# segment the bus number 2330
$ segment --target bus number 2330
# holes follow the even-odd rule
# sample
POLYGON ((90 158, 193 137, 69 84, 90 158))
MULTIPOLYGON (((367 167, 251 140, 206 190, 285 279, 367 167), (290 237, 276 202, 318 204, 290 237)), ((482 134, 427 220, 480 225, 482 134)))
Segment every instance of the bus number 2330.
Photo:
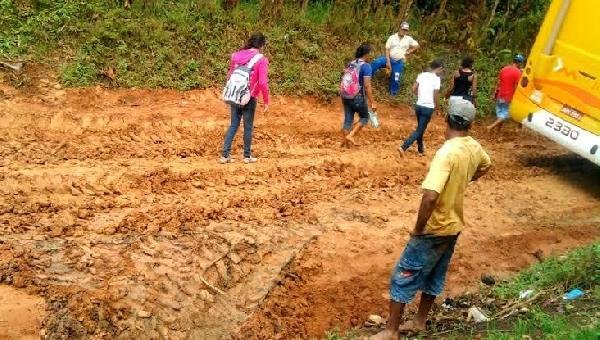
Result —
POLYGON ((578 140, 580 134, 578 130, 573 129, 567 125, 551 117, 548 117, 546 122, 545 125, 550 128, 559 133, 574 140, 578 140))

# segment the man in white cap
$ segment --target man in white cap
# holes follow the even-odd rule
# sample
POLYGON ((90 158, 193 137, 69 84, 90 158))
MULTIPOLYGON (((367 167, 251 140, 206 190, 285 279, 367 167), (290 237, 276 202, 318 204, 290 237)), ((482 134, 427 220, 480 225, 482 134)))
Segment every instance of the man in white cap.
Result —
POLYGON ((390 95, 395 96, 397 95, 400 88, 401 79, 404 71, 406 57, 419 48, 418 42, 410 36, 408 34, 410 28, 408 22, 402 22, 400 26, 400 31, 390 36, 387 41, 385 47, 385 56, 380 56, 372 61, 371 65, 373 73, 374 74, 380 69, 385 67, 391 73, 390 76, 389 89, 390 95))
POLYGON ((446 119, 447 123, 446 140, 442 147, 438 150, 431 163, 429 171, 422 185, 423 193, 415 227, 410 232, 410 238, 399 260, 393 269, 390 285, 390 314, 385 330, 375 335, 370 339, 385 340, 397 339, 399 334, 414 334, 425 330, 427 318, 436 297, 442 293, 448 268, 458 236, 465 226, 463 214, 463 204, 464 194, 468 183, 484 175, 491 167, 490 158, 479 143, 467 134, 475 116, 475 109, 472 103, 463 99, 458 99, 452 102, 446 119), (400 326, 400 322, 406 305, 412 301, 418 291, 422 291, 417 313, 413 319, 400 326))

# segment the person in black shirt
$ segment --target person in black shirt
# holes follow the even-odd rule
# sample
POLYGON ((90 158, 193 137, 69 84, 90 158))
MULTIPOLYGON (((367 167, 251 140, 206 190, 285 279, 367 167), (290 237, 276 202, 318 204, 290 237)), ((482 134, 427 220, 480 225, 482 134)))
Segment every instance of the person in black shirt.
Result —
POLYGON ((445 96, 450 102, 456 98, 461 98, 472 102, 474 106, 476 106, 477 86, 477 75, 473 69, 473 65, 474 61, 472 57, 467 56, 462 59, 460 69, 454 72, 449 89, 445 96))

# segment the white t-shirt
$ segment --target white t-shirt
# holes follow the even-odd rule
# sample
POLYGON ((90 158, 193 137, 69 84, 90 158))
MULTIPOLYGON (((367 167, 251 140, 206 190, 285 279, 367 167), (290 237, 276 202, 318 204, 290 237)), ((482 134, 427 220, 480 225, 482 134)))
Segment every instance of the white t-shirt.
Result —
POLYGON ((391 59, 396 60, 405 59, 406 53, 409 48, 418 46, 418 42, 414 39, 408 35, 404 35, 401 39, 397 33, 390 36, 387 41, 385 47, 390 50, 390 55, 391 59))
POLYGON ((431 72, 424 72, 419 74, 416 80, 418 84, 418 96, 416 104, 420 106, 431 108, 435 108, 434 93, 435 90, 440 90, 441 84, 440 77, 435 74, 431 72))

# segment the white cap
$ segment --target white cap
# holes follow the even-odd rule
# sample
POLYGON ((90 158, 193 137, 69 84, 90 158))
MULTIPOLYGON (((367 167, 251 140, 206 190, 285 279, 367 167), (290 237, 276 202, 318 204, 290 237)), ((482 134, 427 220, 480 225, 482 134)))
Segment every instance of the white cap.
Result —
POLYGON ((410 27, 408 22, 404 21, 403 23, 402 21, 400 28, 403 30, 409 30, 410 27))

